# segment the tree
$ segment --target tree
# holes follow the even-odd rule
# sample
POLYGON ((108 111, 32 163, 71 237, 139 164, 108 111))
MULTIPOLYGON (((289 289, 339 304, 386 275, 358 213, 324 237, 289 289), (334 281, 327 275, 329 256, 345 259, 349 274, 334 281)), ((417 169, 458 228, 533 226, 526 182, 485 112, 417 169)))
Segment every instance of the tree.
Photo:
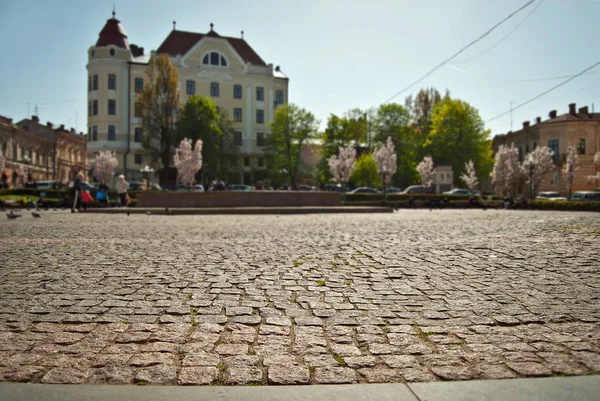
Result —
POLYGON ((91 166, 93 170, 93 175, 96 180, 102 182, 109 183, 113 179, 118 162, 115 152, 107 151, 100 151, 96 157, 96 158, 91 161, 91 166))
MULTIPOLYGON (((154 162, 159 161, 165 171, 169 168, 172 159, 175 128, 174 120, 179 107, 180 97, 178 86, 178 76, 177 69, 170 63, 168 55, 163 54, 159 56, 152 56, 145 71, 145 85, 143 91, 138 95, 137 99, 142 117, 142 125, 145 136, 142 144, 150 160, 154 162)), ((162 185, 168 180, 167 174, 161 174, 160 179, 162 185)))
POLYGON ((218 156, 217 161, 218 167, 217 171, 220 178, 229 181, 228 174, 236 164, 233 161, 238 159, 239 153, 239 147, 235 143, 235 130, 233 126, 233 122, 230 118, 226 110, 219 110, 219 116, 218 125, 221 132, 222 133, 219 138, 218 149, 218 156))
POLYGON ((416 169, 420 177, 422 185, 429 189, 433 181, 435 171, 432 157, 427 156, 418 164, 416 169))
POLYGON ((440 102, 436 104, 432 117, 431 131, 427 136, 424 146, 425 150, 437 161, 438 165, 451 165, 455 176, 455 185, 460 185, 459 177, 464 173, 465 163, 472 159, 476 171, 483 177, 489 176, 493 165, 491 142, 488 138, 490 132, 484 128, 484 123, 476 109, 466 102, 449 98, 445 98, 440 102))
POLYGON ((280 181, 287 180, 292 185, 296 185, 296 175, 300 159, 302 148, 305 143, 314 137, 318 128, 318 123, 313 114, 308 111, 293 104, 280 106, 276 109, 274 119, 270 124, 271 130, 271 134, 266 137, 265 144, 265 149, 269 168, 275 181, 280 181))
POLYGON ((568 190, 568 199, 572 198, 571 197, 572 189, 576 171, 578 170, 578 157, 575 149, 573 146, 569 146, 568 149, 566 162, 563 168, 563 172, 567 186, 568 190))
POLYGON ((386 143, 380 147, 374 152, 373 157, 377 166, 378 173, 382 177, 382 181, 384 185, 384 194, 386 189, 397 170, 397 158, 391 137, 387 137, 386 143))
POLYGON ((519 163, 519 149, 514 147, 514 143, 510 147, 501 144, 495 156, 495 162, 492 174, 492 183, 496 192, 502 195, 506 195, 512 198, 512 189, 514 181, 519 178, 521 171, 519 163))
MULTIPOLYGON (((430 88, 420 89, 413 99, 412 95, 410 95, 405 98, 405 106, 412 117, 412 123, 425 138, 428 135, 431 128, 431 121, 435 105, 440 102, 442 98, 438 90, 432 87, 430 88)), ((449 97, 449 91, 446 92, 446 97, 449 97)))
POLYGON ((587 177, 587 182, 592 185, 597 186, 600 184, 600 152, 597 152, 594 156, 594 164, 596 172, 596 174, 587 177))
POLYGON ((181 140, 185 138, 189 138, 193 141, 200 139, 202 143, 203 153, 203 173, 206 171, 209 175, 215 177, 219 172, 222 153, 220 152, 222 132, 220 121, 221 116, 217 110, 217 106, 212 99, 202 96, 191 96, 183 108, 180 119, 176 123, 177 132, 175 136, 176 140, 181 140))
POLYGON ((356 163, 356 167, 350 179, 350 181, 354 183, 358 186, 374 187, 378 187, 381 185, 381 181, 375 161, 372 153, 363 153, 358 159, 356 163))
POLYGON ((465 168, 466 172, 462 174, 460 178, 471 191, 472 191, 476 188, 479 183, 477 178, 472 160, 469 160, 469 162, 465 164, 465 168))
POLYGON ((356 149, 350 145, 346 147, 340 147, 338 156, 334 155, 329 158, 328 164, 332 175, 336 181, 344 186, 350 178, 356 166, 356 149))
POLYGON ((374 122, 375 141, 379 143, 384 143, 388 137, 391 137, 394 145, 397 156, 397 172, 393 179, 395 185, 401 187, 406 187, 413 184, 418 178, 416 170, 418 149, 422 145, 420 137, 417 130, 411 125, 411 116, 407 109, 398 104, 393 103, 380 106, 375 117, 374 122))
POLYGON ((526 155, 521 171, 529 177, 528 183, 532 189, 531 194, 533 200, 538 191, 541 182, 546 173, 554 169, 553 153, 548 146, 541 146, 526 155))
POLYGON ((193 185, 195 181, 195 176, 202 166, 202 147, 203 145, 202 140, 197 140, 193 149, 192 148, 192 139, 185 138, 180 142, 180 146, 175 151, 174 160, 174 165, 177 170, 179 179, 184 185, 189 186, 193 185))

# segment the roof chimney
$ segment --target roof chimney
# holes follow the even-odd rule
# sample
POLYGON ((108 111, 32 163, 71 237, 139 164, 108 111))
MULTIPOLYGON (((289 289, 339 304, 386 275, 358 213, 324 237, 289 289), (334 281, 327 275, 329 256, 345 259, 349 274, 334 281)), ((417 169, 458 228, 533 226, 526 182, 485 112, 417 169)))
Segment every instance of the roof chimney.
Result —
POLYGON ((32 116, 32 120, 36 122, 37 123, 39 123, 39 119, 38 116, 34 115, 32 116))
POLYGON ((536 117, 536 124, 540 124, 541 122, 541 117, 536 117))
POLYGON ((523 123, 523 127, 524 129, 529 127, 530 125, 530 121, 526 121, 524 122, 523 123))
POLYGON ((53 128, 53 124, 51 122, 47 122, 46 127, 47 125, 47 127, 52 129, 53 128))
POLYGON ((569 104, 569 113, 572 114, 576 114, 576 103, 573 103, 569 104))
POLYGON ((556 118, 557 112, 556 110, 553 110, 549 112, 549 118, 552 119, 556 118))
POLYGON ((70 132, 73 134, 75 134, 76 133, 74 128, 70 128, 70 132))
POLYGON ((60 130, 63 131, 65 130, 65 128, 64 124, 61 124, 60 126, 60 130))
POLYGON ((578 113, 581 114, 589 114, 588 107, 589 106, 587 106, 579 108, 578 113))

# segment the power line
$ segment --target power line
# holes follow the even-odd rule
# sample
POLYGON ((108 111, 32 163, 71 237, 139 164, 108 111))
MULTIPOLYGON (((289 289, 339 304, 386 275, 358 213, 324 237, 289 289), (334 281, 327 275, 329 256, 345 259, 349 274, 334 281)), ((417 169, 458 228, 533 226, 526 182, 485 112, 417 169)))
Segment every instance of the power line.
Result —
POLYGON ((472 57, 465 60, 459 61, 455 61, 456 64, 466 63, 475 59, 487 53, 493 49, 507 38, 513 33, 522 25, 526 22, 529 17, 543 4, 544 0, 541 0, 525 17, 522 21, 497 42, 490 47, 484 51, 472 57))
POLYGON ((596 66, 600 65, 600 61, 578 73, 574 75, 568 79, 543 92, 540 94, 514 107, 510 110, 496 116, 490 119, 485 122, 486 124, 511 112, 545 95, 576 78, 582 75, 596 66))
POLYGON ((448 62, 460 54, 465 50, 481 40, 488 35, 499 26, 511 18, 518 13, 532 4, 535 0, 530 0, 519 8, 510 14, 472 42, 462 48, 457 52, 432 69, 428 72, 422 77, 415 81, 405 88, 400 91, 390 98, 385 101, 384 104, 389 102, 415 85, 419 83, 429 76, 448 62))
MULTIPOLYGON (((544 78, 527 79, 509 80, 503 80, 503 82, 533 82, 546 81, 562 79, 569 78, 574 76, 576 75, 572 74, 570 75, 566 75, 554 77, 544 78)), ((585 74, 592 74, 597 73, 597 71, 590 71, 585 74)))

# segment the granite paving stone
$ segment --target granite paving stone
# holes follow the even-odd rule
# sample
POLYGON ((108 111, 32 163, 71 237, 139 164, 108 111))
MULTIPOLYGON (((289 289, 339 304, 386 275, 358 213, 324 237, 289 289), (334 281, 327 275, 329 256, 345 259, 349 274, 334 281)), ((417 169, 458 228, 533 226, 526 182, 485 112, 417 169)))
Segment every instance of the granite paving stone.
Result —
POLYGON ((42 219, 24 218, 3 222, 0 233, 0 380, 45 383, 229 385, 380 383, 516 378, 600 373, 600 247, 600 220, 597 214, 544 211, 470 210, 418 210, 389 214, 315 215, 181 216, 74 214, 63 211, 42 211, 42 219))

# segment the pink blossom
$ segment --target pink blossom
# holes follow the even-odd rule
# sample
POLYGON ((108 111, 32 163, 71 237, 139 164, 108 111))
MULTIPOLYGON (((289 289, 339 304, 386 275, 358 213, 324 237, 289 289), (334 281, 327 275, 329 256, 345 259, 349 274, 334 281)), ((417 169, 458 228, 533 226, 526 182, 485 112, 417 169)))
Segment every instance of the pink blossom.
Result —
POLYGON ((393 176, 397 170, 397 157, 392 139, 388 136, 385 144, 378 148, 373 154, 373 158, 377 166, 380 175, 385 185, 389 185, 393 176))
POLYGON ((521 171, 519 161, 519 151, 512 143, 511 146, 500 145, 500 146, 495 156, 495 164, 491 176, 495 192, 502 195, 512 195, 511 192, 513 183, 520 177, 521 171))
MULTIPOLYGON (((522 173, 528 177, 531 175, 531 167, 533 166, 533 190, 532 197, 536 194, 539 188, 541 181, 548 172, 554 169, 553 153, 548 146, 541 146, 526 155, 522 168, 522 173)), ((530 179, 526 182, 531 185, 530 179)))
POLYGON ((431 157, 427 156, 417 165, 416 170, 420 176, 421 182, 426 188, 430 187, 433 181, 435 170, 433 161, 431 157))
POLYGON ((594 163, 596 171, 595 175, 588 176, 587 179, 588 184, 590 184, 596 186, 600 184, 600 152, 597 152, 594 156, 594 163))
POLYGON ((565 164, 563 168, 563 172, 566 182, 569 194, 569 198, 571 193, 573 184, 575 177, 575 173, 578 169, 578 157, 575 150, 574 146, 569 146, 567 153, 567 159, 565 164))
POLYGON ((331 156, 328 161, 329 167, 332 175, 337 182, 343 184, 347 183, 355 168, 356 162, 356 149, 350 145, 344 148, 340 146, 339 150, 339 154, 331 156))
POLYGON ((103 181, 106 183, 110 182, 114 176, 115 172, 115 168, 117 167, 118 163, 115 152, 107 151, 101 151, 91 162, 91 166, 93 169, 93 174, 97 181, 103 181))
POLYGON ((185 138, 180 142, 180 146, 175 150, 174 161, 174 166, 177 167, 179 180, 185 185, 193 185, 195 181, 195 176, 202 166, 202 140, 197 140, 193 149, 192 148, 192 140, 185 138))
POLYGON ((474 190, 478 184, 478 179, 475 172, 474 165, 472 160, 469 160, 469 162, 465 164, 466 172, 462 174, 460 178, 470 190, 474 190))

